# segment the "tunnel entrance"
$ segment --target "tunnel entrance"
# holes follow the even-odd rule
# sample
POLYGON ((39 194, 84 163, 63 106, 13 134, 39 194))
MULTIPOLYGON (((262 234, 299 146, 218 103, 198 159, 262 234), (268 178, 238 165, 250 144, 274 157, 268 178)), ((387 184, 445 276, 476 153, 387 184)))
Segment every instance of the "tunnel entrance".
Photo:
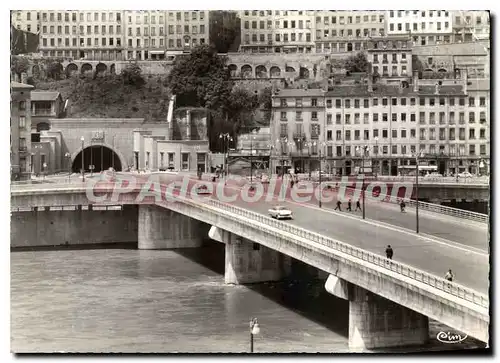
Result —
MULTIPOLYGON (((101 145, 95 145, 87 147, 83 150, 83 160, 85 172, 90 172, 91 169, 91 165, 94 165, 93 172, 99 172, 103 170, 108 170, 111 166, 117 171, 122 171, 122 167, 120 159, 114 151, 108 147, 101 145)), ((82 165, 82 151, 80 151, 76 157, 73 162, 72 169, 73 172, 80 172, 82 165)))

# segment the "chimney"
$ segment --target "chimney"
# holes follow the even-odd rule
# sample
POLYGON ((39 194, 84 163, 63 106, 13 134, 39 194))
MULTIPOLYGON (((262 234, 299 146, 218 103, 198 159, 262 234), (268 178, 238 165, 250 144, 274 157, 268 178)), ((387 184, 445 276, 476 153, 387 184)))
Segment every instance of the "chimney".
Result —
POLYGON ((413 74, 413 90, 415 93, 419 91, 418 76, 418 71, 414 71, 413 74))
POLYGON ((467 85, 468 87, 467 82, 468 84, 467 72, 465 69, 462 74, 463 74, 463 91, 466 96, 468 90, 467 89, 467 85))
POLYGON ((25 84, 29 83, 27 82, 28 76, 26 72, 25 72, 24 71, 21 75, 21 83, 25 84))

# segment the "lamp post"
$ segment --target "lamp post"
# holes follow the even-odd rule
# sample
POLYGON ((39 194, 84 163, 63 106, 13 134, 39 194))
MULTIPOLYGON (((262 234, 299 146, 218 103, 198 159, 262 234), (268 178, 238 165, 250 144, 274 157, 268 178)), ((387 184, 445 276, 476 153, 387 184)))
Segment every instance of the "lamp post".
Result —
POLYGON ((378 173, 379 163, 378 156, 379 152, 378 145, 378 140, 379 140, 378 136, 374 138, 376 145, 376 152, 377 166, 375 174, 375 179, 377 179, 378 173))
POLYGON ((82 181, 85 182, 85 178, 84 163, 84 137, 82 136, 80 140, 81 140, 82 154, 82 158, 81 156, 82 162, 82 177, 82 181))
POLYGON ((260 332, 260 327, 258 323, 257 318, 252 318, 250 321, 250 352, 253 353, 254 351, 254 347, 253 349, 254 343, 254 335, 258 335, 260 332))
POLYGON ((67 160, 68 168, 68 182, 70 182, 71 174, 71 155, 68 151, 67 153, 66 151, 65 156, 67 160))
POLYGON ((418 189, 419 185, 419 159, 422 155, 422 153, 420 152, 415 152, 414 155, 416 163, 416 178, 415 182, 416 188, 416 232, 418 235, 419 231, 419 193, 418 189))
POLYGON ((93 163, 93 149, 92 151, 93 144, 92 146, 93 140, 91 136, 90 145, 90 170, 91 178, 93 175, 93 168, 94 170, 93 163))
POLYGON ((309 178, 310 180, 312 175, 311 166, 311 146, 316 145, 316 143, 314 142, 310 142, 310 141, 306 143, 306 145, 308 148, 308 156, 309 174, 309 178))
POLYGON ((255 136, 251 135, 250 136, 250 187, 249 189, 250 191, 254 190, 253 181, 253 141, 255 138, 255 136))
POLYGON ((114 143, 115 135, 113 135, 112 138, 112 146, 113 150, 112 155, 112 168, 114 172, 114 153, 115 155, 114 148, 114 143))
MULTIPOLYGON (((324 142, 320 143, 319 152, 319 157, 318 155, 319 163, 319 186, 320 190, 318 204, 319 208, 323 207, 322 206, 322 194, 323 190, 321 189, 322 177, 322 148, 327 145, 325 144, 327 143, 324 142)), ((313 145, 317 145, 317 143, 313 141, 313 145)))
POLYGON ((365 166, 364 159, 366 151, 369 149, 369 146, 358 146, 357 145, 356 150, 361 152, 362 156, 362 173, 363 177, 362 182, 362 200, 363 204, 362 211, 363 219, 365 219, 365 179, 364 164, 365 166))
POLYGON ((229 133, 222 133, 218 136, 222 141, 223 162, 223 174, 224 180, 226 179, 227 175, 227 167, 226 148, 228 152, 228 147, 229 141, 233 140, 229 133))
POLYGON ((42 169, 43 180, 45 180, 46 170, 47 166, 48 166, 46 162, 44 162, 42 166, 43 170, 42 169))

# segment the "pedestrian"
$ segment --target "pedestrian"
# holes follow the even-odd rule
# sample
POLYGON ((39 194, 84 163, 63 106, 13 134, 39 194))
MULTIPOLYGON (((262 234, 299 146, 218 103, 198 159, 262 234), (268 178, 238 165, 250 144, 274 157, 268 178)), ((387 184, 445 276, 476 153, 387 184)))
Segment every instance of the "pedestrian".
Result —
POLYGON ((333 210, 337 210, 337 208, 340 212, 341 210, 341 202, 339 199, 336 204, 336 208, 333 210))
POLYGON ((294 182, 293 177, 290 182, 291 188, 293 188, 294 184, 294 182))
POLYGON ((348 204, 347 211, 352 211, 352 204, 351 199, 349 199, 348 204))
POLYGON ((451 282, 453 281, 454 275, 455 274, 453 274, 451 269, 449 269, 447 273, 445 275, 445 279, 451 282))
POLYGON ((360 205, 360 201, 358 200, 357 199, 356 206, 355 212, 356 211, 359 209, 361 212, 362 210, 360 205))
POLYGON ((400 204, 401 212, 403 212, 404 214, 405 210, 405 204, 403 200, 402 200, 400 204))
POLYGON ((392 260, 393 254, 393 250, 391 246, 389 245, 388 245, 385 251, 386 255, 387 258, 392 260))

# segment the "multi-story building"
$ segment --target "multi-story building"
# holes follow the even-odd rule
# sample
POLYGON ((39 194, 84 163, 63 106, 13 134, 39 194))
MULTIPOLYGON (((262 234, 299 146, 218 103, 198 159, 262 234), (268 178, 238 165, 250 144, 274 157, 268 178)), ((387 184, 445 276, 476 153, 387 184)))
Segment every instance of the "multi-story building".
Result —
POLYGON ((463 11, 457 10, 452 12, 453 42, 468 42, 480 40, 488 40, 490 37, 490 15, 488 11, 463 11))
POLYGON ((31 140, 30 136, 31 130, 31 91, 34 87, 27 84, 15 82, 11 82, 11 170, 11 180, 16 180, 29 179, 30 172, 29 159, 31 147, 31 140))
POLYGON ((277 144, 272 146, 275 151, 271 155, 271 170, 278 173, 292 168, 299 172, 306 172, 318 169, 319 151, 324 148, 325 134, 324 90, 319 89, 284 89, 275 92, 272 97, 272 104, 273 110, 271 130, 271 140, 277 144))
POLYGON ((315 12, 315 21, 314 25, 315 33, 314 37, 316 52, 321 53, 329 53, 359 51, 367 48, 367 41, 372 37, 384 36, 386 31, 385 28, 385 11, 331 11, 325 10, 315 12))
POLYGON ((405 34, 400 36, 374 37, 367 42, 368 61, 372 64, 372 72, 382 77, 388 82, 396 80, 397 81, 411 77, 412 63, 412 43, 410 38, 405 34))
POLYGON ((314 11, 292 11, 270 10, 253 11, 245 10, 240 12, 241 24, 241 45, 240 47, 242 52, 262 53, 309 53, 313 52, 314 44, 314 35, 313 31, 314 11))
POLYGON ((279 140, 281 155, 273 159, 281 161, 282 165, 299 165, 299 170, 318 170, 318 156, 296 153, 301 150, 300 139, 304 144, 314 140, 311 134, 306 133, 315 123, 302 117, 305 109, 296 105, 306 102, 315 118, 324 121, 324 126, 317 126, 321 132, 316 144, 322 147, 324 158, 322 168, 336 174, 347 175, 358 172, 362 165, 364 151, 365 168, 369 166, 374 173, 384 175, 404 174, 415 168, 415 155, 419 155, 421 163, 432 166, 443 175, 466 171, 474 174, 489 172, 489 141, 488 118, 489 92, 486 79, 472 80, 473 86, 468 85, 465 71, 463 81, 445 80, 440 83, 433 80, 425 82, 414 75, 412 85, 402 81, 400 85, 373 83, 368 78, 366 83, 334 85, 326 94, 319 90, 285 90, 273 95, 273 111, 272 140, 279 140), (324 104, 324 110, 318 110, 310 106, 324 104), (302 162, 306 167, 300 169, 302 162), (307 92, 313 93, 306 98, 307 92))
POLYGON ((31 94, 31 115, 32 119, 31 124, 33 134, 34 133, 50 129, 50 118, 61 118, 63 111, 63 101, 60 93, 53 91, 33 91, 31 94))
POLYGON ((196 45, 208 42, 209 32, 208 11, 159 11, 155 10, 141 11, 104 11, 100 10, 64 11, 26 11, 12 11, 12 24, 21 29, 34 31, 35 27, 40 31, 40 44, 39 49, 43 56, 62 57, 70 57, 78 59, 115 60, 136 59, 140 60, 155 59, 164 59, 167 50, 185 51, 196 45))
POLYGON ((452 12, 443 10, 418 10, 413 11, 405 10, 391 10, 386 12, 387 26, 387 35, 410 35, 415 45, 429 45, 447 43, 452 42, 452 12))

